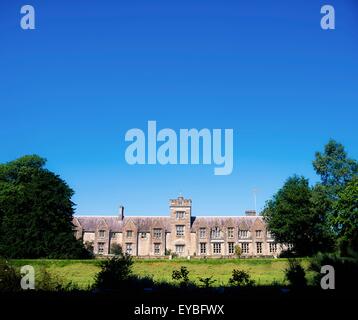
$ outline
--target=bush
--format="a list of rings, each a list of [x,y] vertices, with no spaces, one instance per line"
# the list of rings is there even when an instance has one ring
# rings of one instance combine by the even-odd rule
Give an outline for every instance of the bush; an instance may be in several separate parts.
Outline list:
[[[10,265],[10,263],[6,260],[2,258],[0,258],[0,292],[12,292],[19,291],[21,288],[20,284],[21,278],[21,277],[20,273],[16,271],[14,267]]]
[[[118,244],[114,243],[111,245],[110,252],[110,253],[118,256],[123,255],[122,247]]]
[[[289,259],[288,262],[288,266],[285,270],[285,278],[288,282],[291,287],[298,288],[303,288],[307,286],[307,281],[305,275],[305,271],[298,260],[294,259]]]
[[[234,269],[232,272],[232,276],[229,280],[229,284],[231,285],[238,286],[251,286],[254,284],[254,280],[252,280],[248,272],[244,271],[245,270]]]
[[[217,280],[212,280],[212,275],[211,277],[203,278],[199,277],[199,281],[201,282],[203,287],[206,288],[208,288],[212,286],[216,281]]]
[[[358,253],[353,254],[353,252],[350,257],[342,257],[337,254],[318,254],[312,258],[309,269],[315,273],[313,280],[315,286],[320,286],[321,280],[324,275],[321,272],[321,267],[325,265],[330,265],[334,267],[335,273],[335,285],[336,289],[354,289],[358,287],[358,280],[357,276],[358,272]]]
[[[240,245],[235,245],[234,251],[235,249],[235,254],[238,258],[240,257],[242,253],[242,249],[241,249]]]
[[[130,255],[124,254],[113,257],[105,260],[100,263],[101,271],[95,275],[95,281],[93,287],[97,289],[114,290],[119,289],[123,287],[126,280],[129,280],[132,270],[133,261]]]
[[[172,279],[175,280],[180,281],[180,286],[188,286],[189,282],[189,276],[188,278],[189,272],[186,267],[183,266],[179,269],[181,270],[173,270],[172,275]]]

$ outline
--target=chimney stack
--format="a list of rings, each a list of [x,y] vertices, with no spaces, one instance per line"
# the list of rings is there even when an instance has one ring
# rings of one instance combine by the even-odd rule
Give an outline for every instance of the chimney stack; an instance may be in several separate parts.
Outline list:
[[[246,210],[245,213],[246,216],[256,216],[256,211],[254,210]]]
[[[119,209],[119,216],[122,221],[124,218],[124,206],[120,206]]]

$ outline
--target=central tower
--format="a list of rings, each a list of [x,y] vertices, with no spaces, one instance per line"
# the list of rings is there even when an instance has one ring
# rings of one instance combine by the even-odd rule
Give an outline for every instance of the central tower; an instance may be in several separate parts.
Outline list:
[[[191,248],[191,215],[192,203],[191,199],[186,199],[182,196],[180,196],[176,199],[170,199],[170,211],[171,231],[170,235],[171,239],[171,245],[170,250],[180,256],[185,256],[193,254]]]

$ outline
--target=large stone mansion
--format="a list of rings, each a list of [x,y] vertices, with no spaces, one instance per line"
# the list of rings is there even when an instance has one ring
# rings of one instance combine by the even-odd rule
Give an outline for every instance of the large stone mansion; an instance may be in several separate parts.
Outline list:
[[[114,243],[121,245],[124,251],[134,256],[151,257],[168,255],[174,253],[180,256],[218,257],[235,255],[235,246],[240,245],[243,256],[277,256],[284,247],[276,243],[268,231],[262,216],[257,216],[255,211],[246,211],[245,216],[227,217],[192,217],[192,203],[190,199],[185,199],[181,196],[176,199],[170,200],[170,215],[166,217],[138,217],[132,216],[124,217],[124,208],[120,207],[119,216],[76,216],[73,221],[76,228],[76,237],[82,239],[84,243],[91,243],[95,254],[100,255],[106,255],[111,253],[111,248]]]

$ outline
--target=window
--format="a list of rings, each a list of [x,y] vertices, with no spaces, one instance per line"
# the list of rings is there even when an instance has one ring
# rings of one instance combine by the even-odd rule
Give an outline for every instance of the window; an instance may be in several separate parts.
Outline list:
[[[105,230],[99,230],[99,238],[104,238],[105,236]]]
[[[176,245],[175,248],[176,253],[180,254],[184,253],[184,245]]]
[[[117,238],[117,234],[118,233],[114,232],[112,233],[111,234],[111,238],[113,239]]]
[[[133,231],[131,230],[127,230],[126,232],[126,236],[127,238],[131,238],[133,235]]]
[[[248,254],[249,252],[249,243],[244,243],[246,242],[242,243],[241,244],[242,253],[244,254]]]
[[[221,252],[221,243],[214,243],[213,246],[213,253],[216,254],[220,254]]]
[[[239,237],[242,238],[248,238],[248,230],[239,230]]]
[[[220,238],[220,233],[221,233],[219,228],[217,227],[216,227],[212,229],[212,238]]]
[[[99,242],[98,245],[98,254],[103,254],[104,252],[104,247],[105,243],[103,242]]]
[[[234,238],[234,228],[233,227],[229,227],[228,230],[228,238]]]
[[[160,255],[160,244],[159,243],[155,243],[154,246],[154,254],[158,255],[159,253]]]
[[[267,238],[272,238],[272,235],[270,231],[267,231]]]
[[[176,214],[176,219],[185,219],[185,212],[183,211],[177,211]]]
[[[269,243],[269,249],[270,253],[276,253],[277,251],[277,244],[275,243]]]
[[[200,238],[206,238],[206,229],[204,228],[200,228],[199,233]]]
[[[154,232],[154,238],[159,239],[161,238],[162,234],[162,229],[155,228],[153,234]]]
[[[257,242],[256,245],[256,252],[259,254],[263,253],[262,252],[262,242]]]
[[[234,254],[235,251],[234,242],[229,242],[228,245],[228,253],[230,254]]]
[[[146,232],[141,232],[140,237],[141,235],[141,239],[146,239],[147,237],[147,236]]]
[[[132,254],[132,243],[126,243],[126,253],[128,254]]]
[[[262,230],[256,230],[256,238],[261,238],[262,234]]]
[[[183,237],[184,235],[184,226],[182,225],[177,225],[176,228],[176,233],[177,237]]]
[[[200,243],[200,254],[206,254],[206,243]]]

